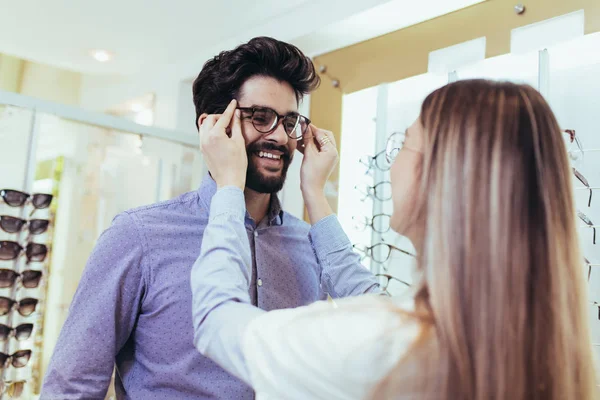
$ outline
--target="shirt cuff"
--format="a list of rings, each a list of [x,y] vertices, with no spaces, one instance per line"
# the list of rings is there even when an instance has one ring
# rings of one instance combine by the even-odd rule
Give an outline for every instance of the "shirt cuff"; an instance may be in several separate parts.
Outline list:
[[[352,246],[350,241],[340,224],[335,214],[332,214],[320,220],[312,226],[309,232],[309,239],[318,259],[323,259],[326,255]]]
[[[243,222],[246,214],[246,207],[244,193],[239,187],[233,186],[225,186],[218,189],[211,201],[210,212],[210,219],[211,221],[222,215],[230,216]]]

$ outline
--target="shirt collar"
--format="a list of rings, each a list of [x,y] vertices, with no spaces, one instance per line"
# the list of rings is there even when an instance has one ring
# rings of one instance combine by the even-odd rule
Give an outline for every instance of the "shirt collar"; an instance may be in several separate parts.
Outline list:
[[[210,209],[210,203],[217,190],[217,185],[213,178],[208,174],[203,180],[198,190],[199,196],[199,201],[202,209],[206,210],[207,214]],[[283,224],[283,212],[280,201],[277,195],[273,194],[271,197],[269,208],[267,215],[269,225],[276,225],[278,226]],[[250,218],[249,214],[246,211],[246,217]]]

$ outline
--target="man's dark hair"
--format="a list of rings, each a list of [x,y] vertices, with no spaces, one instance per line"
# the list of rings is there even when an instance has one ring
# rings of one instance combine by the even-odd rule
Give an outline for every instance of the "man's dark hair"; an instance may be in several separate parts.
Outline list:
[[[224,51],[210,60],[206,62],[193,84],[193,97],[196,113],[196,124],[198,128],[198,117],[204,113],[211,114],[222,113],[233,98],[238,98],[240,88],[248,79],[254,76],[260,76],[271,77],[281,82],[287,82],[293,88],[298,102],[307,94],[319,87],[320,79],[316,72],[312,61],[299,50],[296,46],[267,37],[258,37],[229,51]]]

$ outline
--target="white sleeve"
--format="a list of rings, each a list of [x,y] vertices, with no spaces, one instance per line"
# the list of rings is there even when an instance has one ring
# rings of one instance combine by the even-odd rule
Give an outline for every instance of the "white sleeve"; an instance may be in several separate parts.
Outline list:
[[[249,324],[242,339],[242,348],[252,384],[258,399],[284,399],[288,400],[325,399],[361,399],[368,395],[375,386],[401,358],[418,334],[418,325],[406,321],[394,308],[393,303],[378,296],[368,295],[337,301],[336,306],[329,302],[318,302],[309,306],[293,309],[273,311],[258,317]]]

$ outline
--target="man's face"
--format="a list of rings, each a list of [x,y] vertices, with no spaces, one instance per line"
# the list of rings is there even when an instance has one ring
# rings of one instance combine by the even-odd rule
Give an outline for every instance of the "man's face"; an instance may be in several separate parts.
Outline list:
[[[288,168],[292,160],[297,144],[297,140],[289,138],[280,121],[275,130],[269,133],[262,133],[255,129],[252,123],[250,113],[242,112],[242,129],[246,144],[248,159],[248,166],[246,184],[248,188],[260,193],[276,193],[282,189]],[[288,83],[278,81],[269,77],[256,76],[249,79],[241,86],[238,101],[238,107],[266,107],[274,110],[282,116],[299,110],[294,91]]]

